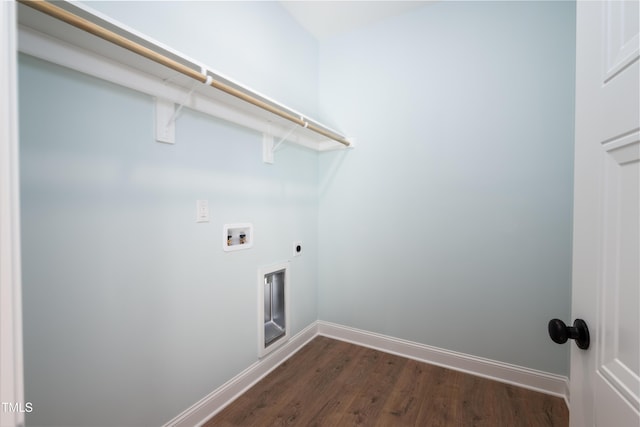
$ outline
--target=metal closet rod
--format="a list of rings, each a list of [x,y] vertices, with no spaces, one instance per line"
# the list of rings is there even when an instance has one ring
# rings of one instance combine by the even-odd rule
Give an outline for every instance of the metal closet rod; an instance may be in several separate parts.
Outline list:
[[[351,145],[349,141],[341,136],[307,121],[303,118],[287,112],[237,89],[211,78],[211,76],[205,75],[127,38],[43,0],[17,0],[21,3],[73,26],[135,53],[189,77],[199,81],[269,112],[347,146]]]

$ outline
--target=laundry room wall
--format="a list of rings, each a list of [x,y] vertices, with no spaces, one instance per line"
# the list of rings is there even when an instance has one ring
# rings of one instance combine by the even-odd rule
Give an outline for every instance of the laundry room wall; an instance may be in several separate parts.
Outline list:
[[[354,151],[321,154],[319,236],[320,248],[319,319],[469,355],[568,376],[568,347],[555,344],[547,337],[547,322],[554,317],[570,320],[575,32],[575,4],[571,2],[482,2],[437,2],[387,20],[323,40],[320,45],[320,109],[358,143]]]
[[[290,334],[295,334],[317,320],[317,152],[284,143],[275,155],[275,165],[262,163],[262,134],[183,108],[176,120],[176,144],[164,144],[154,141],[154,100],[149,96],[21,54],[19,74],[25,397],[34,407],[26,416],[28,426],[163,425],[258,360],[258,268],[292,258],[292,242],[303,241],[303,254],[291,260]],[[317,43],[275,3],[153,2],[102,4],[103,12],[168,45],[214,67],[272,97],[305,110],[316,110]],[[223,252],[223,224],[249,222],[254,226],[254,246],[249,250]],[[196,200],[209,200],[210,222],[196,224]]]

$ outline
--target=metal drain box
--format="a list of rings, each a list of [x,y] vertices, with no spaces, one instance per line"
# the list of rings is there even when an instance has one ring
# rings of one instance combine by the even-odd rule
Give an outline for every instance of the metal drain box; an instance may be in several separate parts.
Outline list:
[[[288,296],[289,266],[287,262],[260,269],[259,278],[258,276],[259,284],[259,348],[259,356],[261,357],[267,354],[286,341],[289,336]]]

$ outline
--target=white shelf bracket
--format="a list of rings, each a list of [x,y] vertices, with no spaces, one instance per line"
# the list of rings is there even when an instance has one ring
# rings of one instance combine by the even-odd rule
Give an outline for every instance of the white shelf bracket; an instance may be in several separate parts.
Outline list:
[[[274,140],[273,135],[267,133],[263,133],[263,162],[269,164],[274,164]]]
[[[278,142],[274,144],[274,139],[270,132],[263,133],[263,163],[274,164],[274,153],[287,138],[299,127],[296,125],[290,129],[285,136],[281,138]],[[301,117],[305,123],[304,128],[308,127],[308,123]]]
[[[175,142],[175,122],[180,112],[193,93],[198,82],[196,81],[176,109],[173,101],[160,98],[156,98],[156,140],[159,142],[174,144]],[[207,77],[207,82],[209,82],[210,76]]]
[[[155,138],[157,142],[173,144],[175,143],[175,115],[176,113],[173,101],[156,97],[155,114]]]

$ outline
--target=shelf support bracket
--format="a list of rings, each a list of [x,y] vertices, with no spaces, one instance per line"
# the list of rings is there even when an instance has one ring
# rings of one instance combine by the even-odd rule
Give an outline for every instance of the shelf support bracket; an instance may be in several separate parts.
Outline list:
[[[298,125],[296,125],[290,129],[285,136],[281,138],[278,142],[274,144],[274,140],[273,136],[269,133],[263,133],[263,163],[274,164],[274,153],[280,146],[298,127]],[[305,129],[309,124],[304,120],[305,126],[304,124]]]
[[[173,101],[161,98],[156,98],[155,109],[155,138],[157,142],[173,144],[175,143],[175,115],[176,113]]]
[[[263,162],[269,164],[274,164],[274,140],[273,135],[267,133],[263,133],[263,140],[262,138],[263,146]]]
[[[156,118],[155,122],[156,128],[156,141],[166,143],[175,144],[175,122],[180,112],[193,93],[198,82],[197,81],[192,84],[191,88],[177,108],[175,108],[174,102],[163,98],[156,98]],[[209,76],[207,80],[209,82]]]

